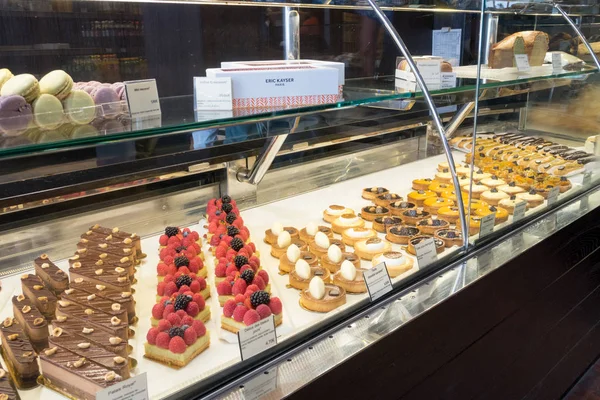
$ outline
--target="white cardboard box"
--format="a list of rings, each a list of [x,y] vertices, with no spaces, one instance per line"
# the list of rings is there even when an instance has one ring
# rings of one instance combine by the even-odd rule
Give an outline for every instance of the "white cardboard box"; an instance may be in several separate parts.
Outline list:
[[[212,78],[231,77],[233,85],[233,108],[242,108],[292,107],[309,105],[333,103],[340,100],[339,81],[338,69],[320,66],[302,65],[303,66],[264,66],[253,68],[219,68],[207,69],[206,76]]]

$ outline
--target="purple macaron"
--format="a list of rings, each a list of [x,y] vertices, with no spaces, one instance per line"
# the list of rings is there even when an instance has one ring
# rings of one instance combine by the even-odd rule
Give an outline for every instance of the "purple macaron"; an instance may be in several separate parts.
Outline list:
[[[120,99],[116,91],[109,87],[97,86],[90,94],[94,100],[96,105],[102,105],[103,110],[105,115],[112,115],[120,113],[122,110]]]
[[[116,82],[111,85],[112,89],[116,91],[118,95],[121,100],[126,100],[125,85],[121,82]]]
[[[18,134],[29,126],[33,119],[32,112],[32,107],[25,100],[22,96],[16,95],[9,96],[0,96],[0,131],[7,135]]]

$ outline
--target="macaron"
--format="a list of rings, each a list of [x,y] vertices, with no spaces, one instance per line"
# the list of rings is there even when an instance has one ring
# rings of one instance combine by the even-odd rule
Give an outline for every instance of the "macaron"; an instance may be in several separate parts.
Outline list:
[[[90,123],[95,118],[96,112],[96,107],[94,101],[90,95],[84,91],[80,90],[73,90],[63,101],[64,110],[68,117],[73,123],[82,125]]]
[[[0,95],[2,96],[19,95],[25,98],[26,101],[31,104],[40,94],[39,82],[32,74],[19,74],[11,78],[3,84],[0,90]]]
[[[123,83],[121,82],[115,82],[117,83],[113,83],[111,86],[116,92],[119,97],[120,100],[126,100],[125,91],[125,87]]]
[[[13,77],[13,76],[12,72],[9,69],[3,68],[1,69],[0,70],[0,89],[2,88],[3,84]]]
[[[0,132],[1,132],[7,135],[18,135],[29,126],[33,119],[32,112],[32,108],[22,96],[14,95],[9,96],[0,96]]]
[[[102,105],[102,111],[104,115],[109,116],[121,113],[123,108],[119,97],[116,91],[109,87],[100,86],[95,88],[92,92],[91,95],[96,105]]]
[[[55,70],[50,72],[40,79],[39,83],[40,89],[40,94],[50,94],[55,96],[60,100],[66,98],[73,88],[73,81],[71,77],[65,71],[61,70]]]
[[[33,103],[33,111],[34,115],[33,117],[36,124],[42,129],[50,130],[51,129],[55,129],[62,124],[64,117],[63,107],[61,102],[55,96],[48,94],[41,94]]]

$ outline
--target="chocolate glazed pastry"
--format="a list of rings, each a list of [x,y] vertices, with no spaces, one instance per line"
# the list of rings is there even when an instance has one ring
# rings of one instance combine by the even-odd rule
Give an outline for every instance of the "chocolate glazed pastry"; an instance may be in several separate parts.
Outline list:
[[[20,398],[8,373],[4,369],[0,369],[0,396],[6,400],[19,400]]]
[[[52,292],[45,287],[43,281],[38,276],[29,274],[21,275],[21,281],[23,294],[29,299],[44,316],[45,318],[49,320],[53,318],[56,307],[57,298]]]
[[[69,282],[67,274],[56,266],[48,257],[45,253],[40,256],[34,262],[35,271],[36,275],[40,277],[44,283],[46,287],[56,295],[60,294],[64,290],[68,288]]]
[[[91,230],[103,234],[107,236],[111,234],[115,237],[124,240],[130,238],[133,242],[136,249],[136,259],[142,259],[146,257],[146,254],[142,252],[141,245],[141,240],[139,236],[134,233],[132,234],[122,231],[117,227],[111,229],[103,227],[97,224],[89,228]]]
[[[15,318],[21,326],[31,342],[37,353],[48,346],[48,324],[46,320],[32,302],[23,295],[19,295],[12,298],[13,310]]]
[[[18,389],[28,389],[38,386],[37,379],[39,375],[39,370],[34,350],[26,335],[17,321],[12,318],[6,318],[0,326],[0,336],[2,343],[2,355]]]

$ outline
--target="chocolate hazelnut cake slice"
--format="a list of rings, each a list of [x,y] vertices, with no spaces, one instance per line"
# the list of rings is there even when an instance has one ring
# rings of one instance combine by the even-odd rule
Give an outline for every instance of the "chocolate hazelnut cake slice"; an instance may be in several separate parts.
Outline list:
[[[114,268],[113,266],[104,264],[101,259],[93,265],[84,265],[79,262],[75,262],[69,269],[69,273],[73,281],[80,278],[95,285],[102,285],[110,289],[120,292],[131,292],[131,282],[125,270],[118,267]]]
[[[99,240],[99,238],[81,238],[76,247],[79,249],[85,248],[92,249],[121,257],[125,256],[132,257],[135,266],[137,263],[135,256],[136,251],[134,246],[130,239],[119,240],[111,236],[108,236],[103,239]]]
[[[48,346],[48,324],[46,320],[40,312],[30,300],[21,294],[12,298],[13,310],[15,318],[24,330],[37,353]]]
[[[39,375],[39,368],[34,350],[30,342],[20,324],[13,318],[6,318],[0,326],[0,338],[2,342],[2,354],[11,375],[18,389],[24,389],[36,387],[38,385],[36,380]]]
[[[133,261],[133,257],[129,256],[118,256],[93,249],[84,248],[77,251],[75,255],[69,258],[69,265],[73,266],[74,263],[78,262],[84,265],[88,265],[99,264],[112,266],[115,268],[120,267],[127,271],[128,276],[132,279],[135,272],[135,267]]]
[[[70,287],[61,294],[61,299],[67,301],[78,304],[80,307],[88,308],[115,316],[121,320],[129,321],[128,315],[126,310],[121,308],[120,304],[98,296],[96,294],[84,292]]]
[[[91,327],[91,325],[87,325],[83,322],[74,318],[70,318],[65,316],[61,316],[51,322],[54,329],[59,328],[73,336],[77,336],[84,341],[92,343],[105,349],[122,357],[127,357],[129,352],[127,341],[117,336],[111,336],[111,333],[100,329]]]
[[[117,374],[113,371],[103,367],[77,354],[57,346],[45,350],[40,355],[40,364],[45,385],[58,392],[70,398],[90,400],[95,400],[96,393],[123,380],[121,376]]]
[[[6,400],[21,400],[14,386],[14,384],[9,374],[5,370],[0,368],[0,398]]]
[[[70,287],[90,294],[94,294],[99,297],[110,300],[114,303],[120,304],[122,309],[126,310],[130,324],[137,322],[135,307],[136,303],[131,292],[120,292],[110,289],[103,285],[94,284],[79,278],[70,283]]]
[[[42,314],[48,320],[53,319],[56,306],[57,299],[53,292],[47,288],[45,286],[41,278],[35,275],[29,274],[23,274],[21,278],[22,289],[23,293]]]
[[[89,228],[89,230],[106,235],[107,237],[110,233],[114,237],[124,240],[128,238],[132,240],[136,250],[136,259],[139,260],[144,258],[147,256],[143,252],[141,246],[141,240],[139,236],[135,233],[131,234],[124,231],[121,231],[118,227],[110,228],[103,227],[97,224]]]
[[[47,288],[57,295],[68,288],[69,282],[68,275],[51,261],[46,254],[43,254],[34,261],[35,272],[42,280]]]
[[[130,377],[130,364],[129,359],[124,357],[115,355],[115,353],[109,351],[79,336],[73,335],[58,327],[53,330],[53,334],[49,339],[49,348],[57,346],[79,355],[103,367],[113,371],[119,375],[126,379]]]
[[[57,305],[56,312],[56,319],[59,320],[63,317],[72,318],[80,321],[88,327],[105,331],[108,334],[112,336],[116,336],[126,341],[129,337],[129,331],[128,322],[106,313],[89,308],[85,308],[75,303],[65,300],[60,300]]]

